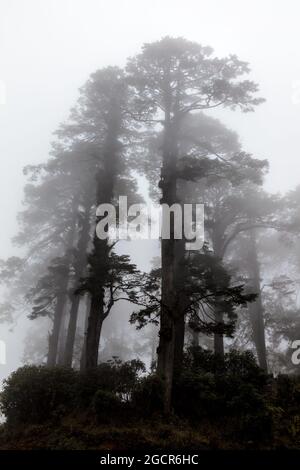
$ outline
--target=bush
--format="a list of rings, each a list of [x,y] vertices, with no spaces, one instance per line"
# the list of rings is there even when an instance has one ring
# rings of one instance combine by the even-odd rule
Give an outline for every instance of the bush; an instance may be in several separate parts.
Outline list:
[[[122,412],[122,403],[119,397],[115,394],[111,392],[103,390],[98,390],[95,395],[93,399],[93,409],[95,413],[96,417],[99,422],[110,422],[111,419],[120,417],[120,412]]]
[[[254,424],[255,421],[266,423],[268,419],[267,401],[265,395],[265,386],[267,382],[267,376],[256,364],[254,356],[249,352],[242,352],[232,351],[225,355],[224,360],[210,352],[199,347],[189,349],[185,355],[184,366],[181,376],[175,380],[173,398],[175,412],[181,416],[189,418],[193,422],[198,421],[204,417],[218,419],[222,417],[232,418],[237,417],[244,426],[250,430],[251,426],[255,429],[260,426]]]
[[[112,360],[102,363],[97,368],[79,374],[78,391],[78,397],[77,402],[80,408],[85,408],[91,405],[94,397],[98,390],[101,390],[118,394],[125,400],[129,400],[133,391],[139,380],[139,373],[145,371],[145,366],[141,361],[135,360],[124,362],[116,358]]]
[[[205,350],[200,347],[191,347],[186,351],[184,358],[184,370],[192,370],[190,371],[205,373],[205,372],[212,373],[216,375],[229,375],[233,377],[236,376],[257,384],[263,385],[266,381],[266,376],[262,369],[257,364],[254,355],[249,351],[241,352],[236,350],[232,350],[228,353],[226,353],[223,360],[220,356],[216,356],[212,351]]]
[[[182,373],[180,377],[175,380],[173,392],[173,403],[176,414],[177,413],[182,417],[186,417],[193,421],[197,421],[204,416],[218,415],[220,407],[220,397],[218,397],[215,378],[211,372],[191,371],[187,370]]]
[[[112,412],[114,407],[117,403],[129,401],[132,393],[139,381],[139,373],[145,370],[144,364],[137,360],[122,362],[117,359],[100,364],[96,369],[82,373],[67,368],[59,367],[49,368],[45,366],[24,366],[15,371],[4,383],[4,389],[0,396],[0,411],[6,416],[8,423],[23,423],[40,424],[50,420],[56,420],[76,409],[95,412],[102,416],[105,408],[107,413]],[[103,402],[103,410],[101,406],[101,398]]]
[[[44,366],[24,366],[13,372],[9,378],[4,381],[4,387],[0,397],[0,410],[6,416],[8,423],[42,423],[51,419],[56,419],[72,410],[75,404],[77,380],[78,374],[71,369],[58,367],[52,368],[48,368]]]
[[[278,405],[295,413],[299,413],[300,405],[300,376],[278,375],[276,382],[276,391],[277,389],[276,400]]]
[[[154,414],[163,412],[163,383],[159,377],[155,375],[150,375],[140,380],[132,394],[132,405],[134,409],[138,416],[148,417]]]

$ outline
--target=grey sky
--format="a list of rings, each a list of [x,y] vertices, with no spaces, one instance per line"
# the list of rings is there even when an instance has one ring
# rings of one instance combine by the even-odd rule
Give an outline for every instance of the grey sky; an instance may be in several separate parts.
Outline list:
[[[299,25],[300,3],[296,0],[277,1],[273,0],[208,0],[73,0],[0,0],[0,81],[6,86],[6,103],[0,106],[0,191],[1,211],[0,256],[4,257],[13,253],[9,240],[16,230],[15,216],[21,202],[23,181],[22,168],[27,164],[46,160],[53,132],[61,121],[67,118],[69,110],[78,96],[78,89],[95,69],[110,64],[124,65],[126,57],[137,53],[143,43],[157,40],[165,35],[181,36],[213,47],[218,55],[236,54],[242,59],[251,63],[252,78],[260,84],[261,94],[268,100],[253,114],[246,114],[223,112],[216,113],[232,128],[238,132],[246,150],[260,157],[269,159],[271,167],[266,187],[273,191],[286,191],[300,183],[299,144],[300,90],[300,32]]]
[[[300,104],[293,102],[293,86],[300,87],[300,69],[299,50],[300,38],[299,21],[300,5],[297,0],[277,1],[266,0],[262,1],[214,0],[207,2],[196,0],[154,0],[150,2],[145,0],[0,0],[0,79],[6,84],[7,100],[6,105],[0,105],[0,185],[1,215],[0,256],[7,254],[9,238],[15,231],[15,214],[19,206],[22,195],[22,166],[46,159],[52,133],[60,122],[67,117],[69,109],[76,99],[78,89],[96,68],[110,64],[123,65],[128,55],[132,55],[138,51],[143,42],[156,40],[165,35],[181,36],[212,46],[219,55],[234,53],[251,64],[253,78],[260,83],[261,93],[268,101],[253,114],[219,113],[230,126],[240,134],[246,150],[270,159],[271,171],[266,186],[272,190],[286,190],[299,183],[298,144],[298,132],[300,112]]]

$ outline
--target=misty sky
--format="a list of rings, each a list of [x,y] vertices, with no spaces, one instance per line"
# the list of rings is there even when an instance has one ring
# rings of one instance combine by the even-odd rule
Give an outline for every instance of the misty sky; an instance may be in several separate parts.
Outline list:
[[[6,104],[0,105],[0,182],[1,214],[0,257],[8,253],[9,239],[15,230],[15,214],[21,204],[23,179],[22,172],[23,165],[46,160],[53,132],[61,121],[67,118],[69,109],[78,96],[78,89],[95,69],[110,64],[124,65],[127,56],[135,54],[144,42],[156,40],[164,35],[181,36],[213,47],[218,55],[234,53],[251,64],[253,78],[260,84],[262,94],[268,101],[253,114],[217,113],[229,126],[238,131],[246,150],[264,158],[269,158],[272,167],[266,186],[273,191],[291,189],[300,182],[298,158],[300,105],[300,64],[299,55],[300,34],[299,25],[300,4],[297,0],[275,1],[202,0],[165,0],[161,1],[131,0],[0,0],[0,79],[6,88]]]
[[[22,168],[26,165],[47,159],[52,133],[67,116],[78,95],[78,89],[95,69],[111,64],[124,65],[127,57],[138,52],[143,43],[160,39],[163,35],[180,36],[213,47],[217,55],[237,54],[239,58],[250,63],[252,71],[251,77],[260,84],[261,95],[268,100],[252,114],[221,112],[214,113],[239,134],[245,149],[258,157],[269,159],[271,166],[266,187],[272,191],[286,191],[300,183],[299,144],[300,106],[300,30],[299,26],[300,2],[296,0],[277,1],[273,0],[211,0],[207,1],[191,0],[0,0],[0,96],[6,87],[6,102],[0,105],[0,189],[1,213],[0,256],[5,257],[13,253],[9,240],[16,230],[15,216],[20,207],[23,183]]]

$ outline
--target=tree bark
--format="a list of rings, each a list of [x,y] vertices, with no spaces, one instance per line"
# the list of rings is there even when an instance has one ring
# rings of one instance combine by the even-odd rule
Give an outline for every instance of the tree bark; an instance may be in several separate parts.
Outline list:
[[[60,330],[63,317],[63,313],[66,300],[66,293],[62,292],[58,297],[54,314],[53,327],[51,334],[49,338],[49,345],[47,361],[47,366],[52,367],[56,365],[57,356],[58,352],[58,347]]]
[[[86,269],[86,265],[87,251],[90,233],[90,210],[91,204],[87,203],[85,214],[83,218],[80,236],[79,238],[77,250],[77,259],[75,267],[76,277],[76,283],[82,277]],[[81,298],[78,294],[73,294],[72,299],[68,326],[65,345],[63,364],[67,367],[71,367],[72,365],[77,324],[79,307]]]
[[[103,310],[104,299],[103,298],[104,292],[102,296],[94,296],[91,301],[90,313],[89,314],[85,348],[85,369],[91,369],[97,367],[98,361],[98,355],[100,339],[103,321],[104,321]]]
[[[176,240],[175,249],[175,273],[176,277],[175,282],[175,287],[177,294],[176,298],[175,327],[174,365],[174,372],[178,378],[181,373],[184,353],[185,333],[185,320],[186,312],[189,301],[186,285],[188,275],[186,270],[185,255],[186,251],[185,246],[184,229],[184,225],[182,222],[182,240]]]
[[[265,335],[265,329],[263,313],[263,307],[261,295],[260,278],[260,268],[258,258],[255,229],[250,231],[249,249],[249,270],[252,282],[253,291],[258,294],[257,299],[249,305],[249,310],[252,329],[253,339],[257,353],[259,366],[267,372],[268,368],[267,359]]]
[[[185,329],[185,317],[183,312],[182,316],[181,314],[177,320],[176,318],[175,327],[175,338],[174,361],[174,374],[177,376],[181,375],[183,359],[184,351]]]
[[[213,243],[214,253],[216,257],[222,260],[224,257],[223,245],[222,240],[222,235],[218,229],[216,229],[214,235],[213,239]],[[223,360],[225,356],[224,343],[224,335],[221,333],[214,333],[214,354],[219,356]],[[214,313],[215,321],[218,324],[223,325],[224,319],[223,313],[216,309]]]
[[[84,335],[82,347],[80,362],[80,370],[83,371],[85,370],[86,360],[86,339],[87,335],[88,321],[89,313],[91,305],[91,300],[89,296],[87,296],[86,301],[85,317],[84,322]]]
[[[63,363],[67,368],[72,366],[74,347],[76,332],[78,313],[81,297],[78,295],[73,295],[72,300],[68,327],[65,345],[64,355],[64,359]]]
[[[66,242],[67,252],[66,258],[67,264],[67,273],[61,281],[59,288],[59,292],[57,296],[57,301],[55,309],[53,322],[53,326],[51,334],[49,338],[49,344],[47,360],[47,365],[51,367],[55,366],[57,362],[58,358],[58,350],[61,332],[64,319],[64,313],[65,307],[67,300],[67,293],[69,281],[69,272],[71,265],[71,256],[70,249],[73,248],[75,229],[76,223],[76,219],[75,215],[73,215],[72,221]],[[77,214],[78,204],[78,200],[76,196],[72,202],[72,208],[71,212],[72,214]]]
[[[162,300],[159,338],[157,371],[164,383],[164,413],[169,414],[171,410],[172,387],[174,370],[175,334],[176,300],[175,282],[176,274],[175,258],[176,242],[174,238],[174,217],[170,217],[170,239],[161,238],[162,288]],[[163,153],[163,162],[161,180],[162,198],[160,202],[166,204],[169,208],[177,201],[176,188],[177,190],[176,177],[176,167],[178,150],[177,145],[177,140],[178,136],[173,122],[171,122],[170,113],[167,109],[165,119],[165,123]],[[164,225],[165,221],[163,216],[163,225],[162,229],[164,233]]]
[[[224,335],[219,333],[215,333],[214,336],[214,353],[223,359],[224,359]],[[223,314],[220,312],[216,311],[215,314],[215,319],[216,323],[221,324],[223,324]]]

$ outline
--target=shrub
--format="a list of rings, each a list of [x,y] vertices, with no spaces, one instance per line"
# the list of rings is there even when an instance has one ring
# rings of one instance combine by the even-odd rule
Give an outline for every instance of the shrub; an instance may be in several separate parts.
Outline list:
[[[58,367],[50,368],[43,366],[24,366],[11,374],[9,378],[4,381],[4,387],[0,397],[0,410],[6,416],[8,423],[41,423],[51,419],[58,418],[73,409],[75,401],[76,391],[77,373],[71,369]]]
[[[234,432],[232,434],[236,436],[238,441],[251,441],[254,443],[262,443],[269,440],[273,437],[273,420],[272,413],[266,408],[259,410],[259,409],[255,412],[243,414],[239,416],[236,422],[236,425],[233,429]]]
[[[163,409],[163,384],[161,380],[158,376],[154,375],[148,375],[148,376],[140,380],[132,394],[132,405],[136,412],[138,416],[148,417],[155,413],[160,413]]]
[[[173,396],[173,404],[176,413],[183,417],[187,417],[193,421],[197,421],[204,416],[218,414],[220,406],[217,393],[215,377],[212,373],[199,371],[198,372],[190,371],[184,371],[179,378],[176,379],[174,383]]]
[[[145,366],[141,361],[135,360],[123,362],[115,357],[113,360],[102,363],[96,368],[79,374],[78,391],[78,395],[77,402],[79,406],[85,408],[92,404],[93,396],[100,390],[119,394],[125,400],[129,399],[137,383],[138,383],[139,373],[145,371]]]
[[[185,355],[184,366],[181,376],[175,380],[173,399],[175,411],[182,416],[186,416],[193,421],[197,421],[205,416],[210,418],[233,417],[237,416],[244,424],[245,428],[256,428],[255,421],[267,423],[268,419],[267,402],[265,395],[265,386],[267,382],[267,376],[256,364],[254,356],[249,352],[242,352],[232,351],[225,355],[224,360],[210,352],[199,347],[189,349]]]
[[[291,410],[299,413],[300,403],[300,376],[279,375],[277,378],[276,383],[277,394],[276,398],[278,405]]]
[[[233,350],[225,354],[224,359],[210,351],[204,349],[200,347],[191,347],[186,352],[184,358],[184,370],[190,370],[196,372],[206,372],[223,375],[237,376],[246,380],[260,384],[264,384],[266,380],[266,376],[262,369],[257,364],[254,355],[249,351],[239,352],[241,351]]]
[[[103,405],[108,413],[110,409],[108,404],[109,396],[112,404],[123,401],[129,401],[131,395],[139,380],[139,373],[145,370],[144,364],[137,360],[122,362],[117,359],[101,364],[96,368],[84,373],[77,372],[69,368],[57,367],[49,368],[45,366],[25,366],[12,373],[10,377],[4,382],[4,389],[0,396],[0,411],[6,416],[8,423],[23,423],[40,424],[50,420],[58,419],[76,409],[95,411],[101,416],[101,396],[104,401]]]
[[[102,390],[98,390],[94,396],[93,401],[93,409],[95,413],[96,417],[99,422],[110,422],[114,418],[119,418],[122,411],[122,403],[119,397],[115,394],[109,391]]]

